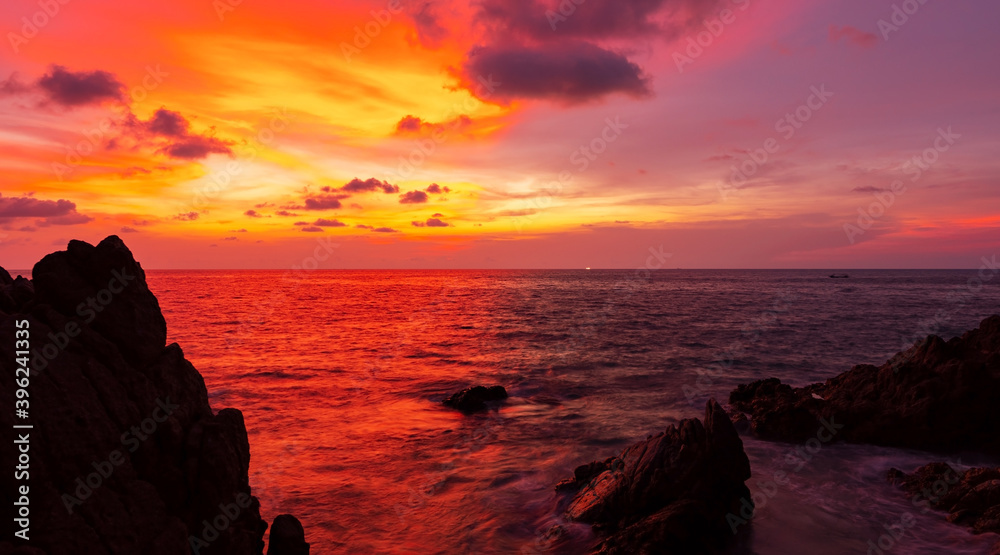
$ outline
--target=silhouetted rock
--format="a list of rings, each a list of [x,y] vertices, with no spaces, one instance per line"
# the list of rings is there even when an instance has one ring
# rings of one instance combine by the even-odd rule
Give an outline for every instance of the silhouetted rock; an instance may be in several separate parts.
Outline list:
[[[687,419],[624,450],[619,456],[577,467],[573,478],[560,483],[557,490],[575,492],[566,510],[567,516],[575,520],[592,524],[602,537],[594,552],[603,554],[625,554],[646,553],[669,554],[710,553],[724,548],[733,535],[727,516],[740,513],[744,500],[751,497],[745,482],[751,475],[750,466],[741,441],[729,418],[715,400],[707,403],[704,424],[696,419]]]
[[[835,436],[835,440],[938,451],[975,450],[1000,454],[1000,413],[995,406],[1000,384],[1000,316],[991,316],[981,322],[979,328],[947,341],[931,335],[880,366],[860,365],[823,383],[794,389],[773,378],[742,385],[731,393],[730,402],[734,408],[752,414],[752,433],[760,438],[797,442],[814,435],[822,417],[843,427]]]
[[[166,345],[166,326],[156,298],[148,289],[143,270],[119,238],[112,235],[96,246],[73,240],[67,250],[48,255],[33,268],[33,282],[0,271],[0,338],[15,338],[15,321],[30,322],[31,360],[29,417],[15,422],[12,411],[0,411],[0,425],[9,430],[13,424],[30,423],[31,546],[41,553],[186,554],[194,546],[200,554],[262,554],[266,522],[260,518],[258,500],[252,496],[248,478],[250,454],[242,413],[231,408],[213,415],[204,381],[177,344]],[[6,370],[14,357],[12,339],[0,341],[5,370],[0,377],[0,395],[13,400],[15,372]],[[0,484],[7,492],[15,492],[14,474],[4,472]],[[11,549],[9,534],[0,541],[0,553]]]
[[[277,516],[274,520],[270,531],[267,555],[309,555],[309,544],[305,542],[304,530],[300,522],[293,515],[283,514]]]
[[[932,463],[916,469],[911,475],[893,468],[888,473],[888,477],[891,482],[902,487],[911,497],[915,506],[928,506],[949,513],[948,521],[970,527],[974,533],[979,534],[989,532],[1000,533],[1000,468],[977,468],[962,472],[956,470],[946,463]],[[1000,542],[993,549],[1000,549]]]
[[[498,385],[489,387],[479,386],[465,389],[452,395],[443,401],[444,405],[457,409],[463,412],[469,413],[487,410],[489,407],[488,403],[501,401],[507,398],[508,395],[504,387]]]

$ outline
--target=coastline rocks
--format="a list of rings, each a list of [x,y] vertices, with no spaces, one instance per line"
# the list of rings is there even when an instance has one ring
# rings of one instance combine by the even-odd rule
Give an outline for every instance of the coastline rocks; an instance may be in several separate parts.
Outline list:
[[[619,456],[581,466],[575,470],[574,477],[557,485],[557,491],[573,493],[565,513],[570,519],[592,524],[602,538],[594,553],[607,554],[645,553],[670,554],[714,552],[724,548],[734,535],[726,517],[738,513],[751,494],[744,482],[751,477],[749,462],[738,434],[721,406],[713,400],[707,403],[704,421],[688,419],[625,449]]]
[[[444,405],[461,411],[465,413],[470,413],[488,410],[490,403],[495,403],[508,398],[508,395],[504,387],[496,385],[487,387],[483,386],[474,386],[453,394],[442,402]]]
[[[991,316],[981,322],[979,327],[947,342],[936,336],[929,336],[880,366],[860,365],[823,383],[793,389],[773,377],[740,386],[730,394],[730,403],[735,409],[751,414],[751,432],[758,438],[794,442],[806,440],[825,419],[842,427],[835,436],[835,440],[936,451],[973,450],[1000,454],[1000,412],[994,407],[1000,386],[1000,316]]]
[[[304,541],[304,530],[301,524],[294,516],[287,514],[281,514],[274,519],[269,537],[269,542],[267,555],[309,555],[310,545]]]
[[[0,411],[0,425],[30,424],[30,552],[11,536],[0,539],[0,553],[16,548],[23,552],[52,553],[168,554],[193,552],[261,555],[267,523],[260,517],[258,500],[252,496],[248,475],[250,450],[242,413],[232,408],[213,413],[203,378],[185,357],[178,344],[166,345],[166,325],[155,296],[147,287],[144,271],[118,236],[110,236],[95,246],[72,240],[67,250],[47,255],[34,267],[32,282],[0,270],[0,338],[0,358],[14,362],[16,322],[28,321],[30,334],[29,417],[15,421],[14,411]],[[15,371],[4,361],[0,395],[14,399]],[[11,471],[0,478],[0,486],[11,492],[21,483]]]
[[[948,521],[970,527],[975,534],[991,532],[1000,534],[1000,468],[975,468],[963,472],[957,471],[945,463],[933,463],[920,467],[909,475],[893,467],[888,473],[889,481],[899,486],[913,497],[914,506],[929,506],[934,509],[949,513]],[[994,549],[1000,548],[999,542]]]

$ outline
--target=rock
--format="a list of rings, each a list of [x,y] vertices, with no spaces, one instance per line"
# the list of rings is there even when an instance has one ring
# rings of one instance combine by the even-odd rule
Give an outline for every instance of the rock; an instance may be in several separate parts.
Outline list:
[[[626,449],[619,456],[576,468],[572,479],[561,482],[557,489],[574,493],[565,512],[570,519],[592,524],[602,537],[594,552],[604,554],[648,553],[669,554],[714,552],[724,548],[734,536],[727,518],[739,514],[744,504],[749,503],[750,493],[744,482],[751,477],[750,465],[741,441],[729,418],[718,403],[712,400],[707,403],[704,421],[688,419]]]
[[[35,265],[32,282],[0,271],[0,338],[15,338],[15,322],[28,320],[32,353],[29,418],[15,422],[13,411],[0,411],[0,427],[30,422],[31,545],[41,553],[71,553],[148,554],[188,553],[193,543],[202,555],[216,553],[258,555],[264,553],[262,538],[268,524],[259,516],[259,504],[252,494],[248,477],[250,449],[241,412],[230,408],[213,414],[204,381],[176,344],[166,345],[166,325],[155,296],[148,288],[143,270],[120,239],[112,235],[96,246],[78,241],[70,242],[68,250],[51,254]],[[13,400],[15,371],[0,374],[0,396]],[[13,340],[4,339],[0,346],[5,371],[15,358]],[[0,477],[0,487],[12,493],[18,483],[12,471]],[[25,551],[7,536],[0,541],[0,552]],[[205,525],[226,520],[224,528]]]
[[[936,451],[976,450],[994,454],[1000,453],[1000,411],[995,410],[996,391],[1000,390],[1000,316],[991,316],[981,322],[979,328],[947,341],[931,335],[880,366],[860,365],[825,382],[794,389],[773,378],[742,385],[730,394],[732,407],[751,414],[751,432],[759,438],[795,442],[809,438],[825,418],[843,426],[834,436],[834,440]]]
[[[465,389],[452,395],[443,401],[444,405],[454,408],[466,413],[469,413],[488,410],[489,406],[488,403],[499,402],[509,397],[504,387],[496,385],[491,387],[477,386]]]
[[[283,514],[275,518],[272,525],[270,534],[267,555],[309,555],[310,545],[305,542],[303,526],[293,515]]]
[[[932,463],[916,469],[911,475],[896,469],[890,469],[888,475],[890,482],[902,487],[913,499],[915,505],[928,505],[935,509],[949,513],[948,520],[955,523],[970,527],[975,534],[991,532],[1000,533],[1000,468],[976,468],[961,473],[945,463]]]

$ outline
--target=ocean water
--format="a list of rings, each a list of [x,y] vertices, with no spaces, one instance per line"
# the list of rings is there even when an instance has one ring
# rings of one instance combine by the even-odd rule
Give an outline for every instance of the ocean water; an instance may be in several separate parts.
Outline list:
[[[595,540],[588,527],[562,521],[553,487],[577,466],[609,455],[684,418],[701,416],[708,397],[724,400],[736,385],[772,375],[796,386],[823,380],[860,363],[880,364],[913,339],[932,332],[950,338],[976,326],[983,317],[1000,312],[1000,279],[970,286],[973,271],[853,271],[848,279],[831,279],[820,271],[506,271],[315,271],[294,274],[278,271],[149,271],[147,278],[164,311],[170,335],[205,377],[214,410],[233,406],[243,411],[251,442],[251,484],[267,519],[290,512],[302,520],[315,553],[581,553]],[[895,449],[833,444],[795,462],[788,457],[800,446],[743,439],[755,474],[749,484],[759,503],[753,522],[738,526],[735,553],[985,553],[1000,537],[974,535],[917,505],[884,480],[892,465],[908,471],[942,456]],[[473,384],[502,384],[512,396],[498,411],[466,417],[439,404],[448,394]],[[946,459],[957,465],[998,464],[973,453]],[[787,472],[788,482],[775,485],[772,479],[779,470]]]

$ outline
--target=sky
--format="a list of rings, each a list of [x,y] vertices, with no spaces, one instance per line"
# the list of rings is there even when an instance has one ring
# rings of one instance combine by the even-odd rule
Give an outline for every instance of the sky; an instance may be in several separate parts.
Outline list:
[[[180,0],[162,3],[97,0],[8,0],[0,12],[0,266],[23,269],[75,238],[94,243],[111,234],[122,236],[145,268],[639,268],[975,268],[1000,253],[1000,186],[1000,4],[990,0],[816,0],[592,0],[364,1]]]

